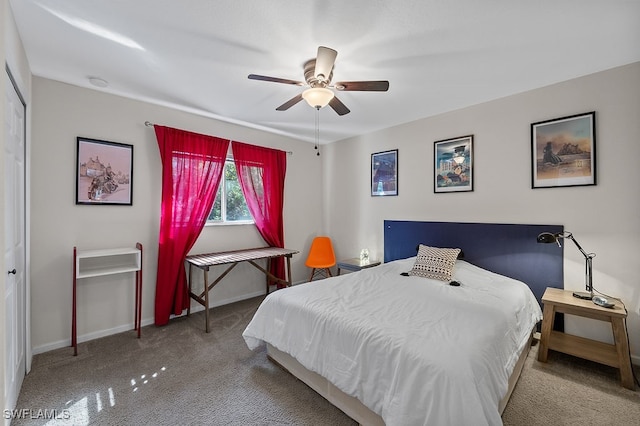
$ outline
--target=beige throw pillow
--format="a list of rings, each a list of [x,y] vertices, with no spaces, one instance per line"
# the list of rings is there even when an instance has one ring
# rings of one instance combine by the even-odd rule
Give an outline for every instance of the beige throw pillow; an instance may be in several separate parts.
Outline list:
[[[440,248],[432,247],[420,244],[416,260],[413,268],[409,271],[409,275],[435,279],[448,282],[451,281],[456,260],[461,250],[457,248]]]

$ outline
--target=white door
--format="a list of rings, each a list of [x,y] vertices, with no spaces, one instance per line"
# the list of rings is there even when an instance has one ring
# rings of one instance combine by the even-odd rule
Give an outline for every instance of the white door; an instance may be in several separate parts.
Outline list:
[[[5,210],[4,236],[5,240],[5,265],[8,270],[3,272],[6,276],[5,293],[6,319],[5,328],[5,361],[5,409],[14,409],[25,373],[26,321],[25,289],[26,281],[25,260],[26,256],[25,243],[25,107],[12,83],[10,78],[6,78],[5,94],[4,149],[5,167],[4,186],[5,198],[4,202]]]

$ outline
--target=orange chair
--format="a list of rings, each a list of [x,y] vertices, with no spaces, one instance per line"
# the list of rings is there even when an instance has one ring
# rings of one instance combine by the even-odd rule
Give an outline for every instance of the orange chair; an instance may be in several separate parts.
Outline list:
[[[318,236],[313,239],[305,265],[312,269],[309,281],[312,281],[315,275],[322,275],[326,278],[332,276],[330,268],[336,265],[336,260],[331,239],[325,236]]]

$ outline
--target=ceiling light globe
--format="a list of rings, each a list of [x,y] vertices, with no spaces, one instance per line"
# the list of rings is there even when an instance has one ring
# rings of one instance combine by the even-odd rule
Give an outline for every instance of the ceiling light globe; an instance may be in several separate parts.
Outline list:
[[[302,96],[309,105],[314,108],[321,108],[326,106],[334,97],[334,93],[330,89],[324,88],[311,88],[306,90],[302,94]]]

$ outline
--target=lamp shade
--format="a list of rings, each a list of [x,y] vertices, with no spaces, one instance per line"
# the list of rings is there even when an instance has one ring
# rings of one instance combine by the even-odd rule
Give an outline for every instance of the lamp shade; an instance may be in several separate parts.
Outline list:
[[[319,88],[312,88],[305,90],[302,94],[303,99],[313,108],[321,108],[326,106],[334,97],[334,93],[330,89],[317,87]]]
[[[540,243],[555,243],[557,242],[557,238],[554,234],[547,232],[543,232],[537,236],[537,242]]]

